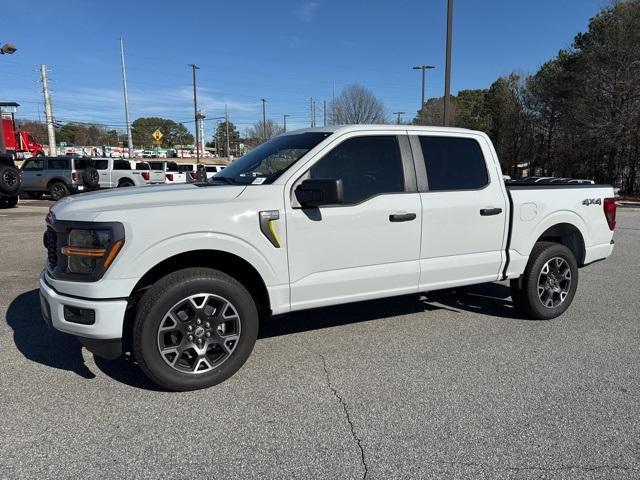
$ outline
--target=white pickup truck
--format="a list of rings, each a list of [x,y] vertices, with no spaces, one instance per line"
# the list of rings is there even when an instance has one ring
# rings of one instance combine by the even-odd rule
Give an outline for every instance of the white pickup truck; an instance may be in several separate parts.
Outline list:
[[[256,341],[260,318],[303,309],[510,279],[514,304],[532,319],[550,319],[563,313],[572,302],[578,283],[578,268],[611,255],[616,211],[612,186],[585,184],[504,183],[496,152],[486,134],[462,129],[406,126],[350,126],[295,131],[277,137],[246,154],[205,183],[115,190],[65,198],[50,208],[44,242],[49,255],[40,279],[41,305],[44,319],[56,329],[77,336],[90,351],[110,359],[130,350],[148,378],[167,389],[184,390],[206,387],[225,380],[244,364]]]

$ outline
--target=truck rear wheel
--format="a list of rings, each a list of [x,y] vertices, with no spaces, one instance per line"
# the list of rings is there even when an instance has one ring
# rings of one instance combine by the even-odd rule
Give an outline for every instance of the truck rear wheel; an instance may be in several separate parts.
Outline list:
[[[170,274],[160,280],[147,291],[139,302],[133,328],[133,353],[143,372],[155,383],[169,390],[182,391],[204,388],[217,384],[227,379],[242,367],[253,349],[258,333],[258,314],[254,300],[244,286],[231,277],[219,271],[205,268],[188,268]]]
[[[542,320],[555,318],[566,311],[574,298],[578,282],[578,267],[576,259],[571,250],[564,245],[552,242],[538,242],[533,249],[521,280],[511,280],[511,292],[514,306],[526,315]]]
[[[62,182],[57,181],[50,184],[49,188],[49,192],[53,200],[57,201],[66,196],[69,195],[69,190],[67,186]]]

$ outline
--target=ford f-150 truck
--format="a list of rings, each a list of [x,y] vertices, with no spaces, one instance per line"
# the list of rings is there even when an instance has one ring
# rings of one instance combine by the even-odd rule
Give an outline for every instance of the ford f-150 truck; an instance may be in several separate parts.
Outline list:
[[[304,130],[283,134],[252,150],[204,183],[116,190],[65,198],[50,208],[44,242],[49,255],[40,279],[41,307],[45,320],[57,330],[77,336],[91,352],[111,359],[130,351],[147,377],[169,390],[205,388],[225,380],[241,367],[254,347],[260,318],[298,310],[494,281],[510,280],[514,304],[531,319],[552,319],[567,310],[577,290],[579,268],[612,254],[616,211],[611,185],[504,182],[496,152],[486,134],[462,129],[408,126],[347,126]],[[158,222],[158,218],[171,218],[172,222]]]

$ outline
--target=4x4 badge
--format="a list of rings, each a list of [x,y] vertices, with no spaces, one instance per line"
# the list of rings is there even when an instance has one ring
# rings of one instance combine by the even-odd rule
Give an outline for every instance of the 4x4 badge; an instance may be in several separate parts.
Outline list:
[[[593,205],[600,205],[602,204],[602,200],[599,198],[597,199],[584,199],[582,202],[582,204],[586,206]]]

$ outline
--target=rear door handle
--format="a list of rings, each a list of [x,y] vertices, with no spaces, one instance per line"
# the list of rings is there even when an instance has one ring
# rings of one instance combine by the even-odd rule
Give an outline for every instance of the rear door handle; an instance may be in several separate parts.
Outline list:
[[[502,213],[502,208],[487,208],[485,209],[480,209],[480,215],[483,216],[488,216],[497,215],[501,213]]]
[[[417,218],[415,213],[403,213],[401,214],[393,214],[389,215],[389,221],[392,222],[402,222],[411,221]]]

